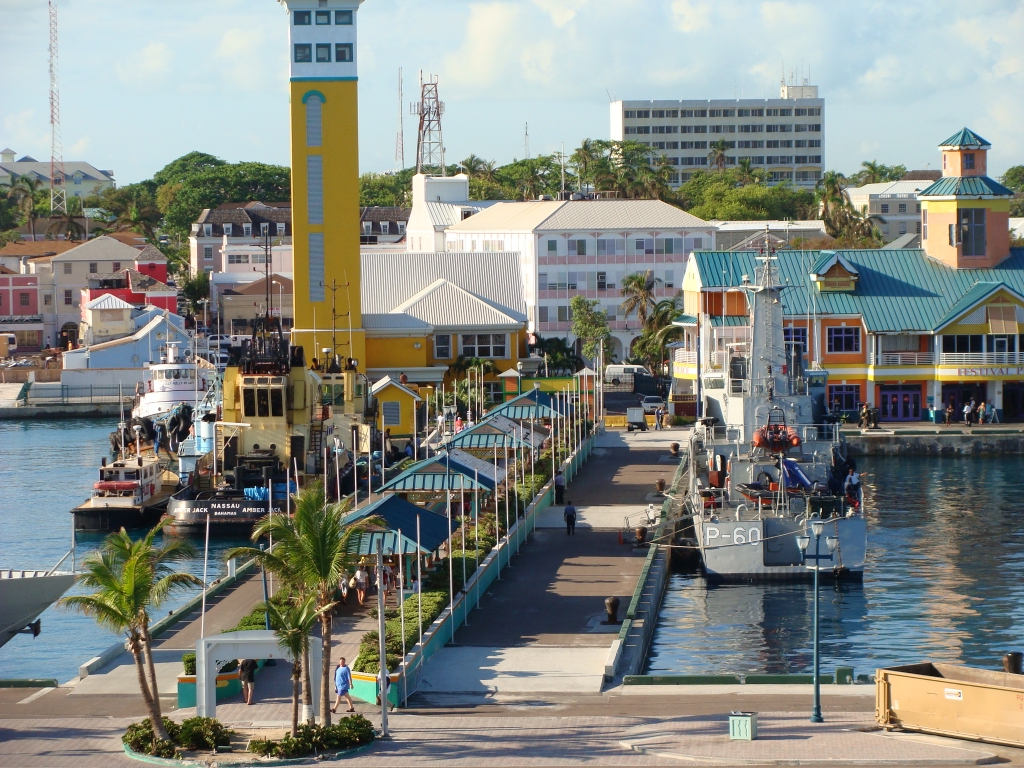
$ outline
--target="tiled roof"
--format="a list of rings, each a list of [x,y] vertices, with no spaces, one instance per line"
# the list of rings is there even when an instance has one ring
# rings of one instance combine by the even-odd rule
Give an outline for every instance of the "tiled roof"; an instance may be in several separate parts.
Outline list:
[[[50,177],[50,163],[37,161],[29,156],[25,156],[17,161],[10,163],[0,163],[0,175],[13,174],[36,177],[48,181]],[[87,162],[71,161],[64,161],[64,178],[73,179],[77,173],[81,179],[87,181],[113,182],[113,172],[108,170],[99,170]]]
[[[22,240],[8,243],[0,248],[0,256],[15,257],[26,256],[35,259],[48,258],[80,246],[83,243],[64,240],[40,240],[34,241]]]
[[[406,208],[389,206],[360,207],[360,220],[376,222],[383,221],[393,222],[402,221],[408,221],[411,212],[411,208]]]
[[[991,144],[966,127],[939,144],[940,148],[952,147],[973,148],[990,148]]]
[[[151,244],[147,244],[135,257],[136,261],[149,263],[158,262],[166,262],[167,260],[166,256],[155,246]]]
[[[1013,191],[986,176],[969,176],[965,177],[944,177],[935,182],[919,193],[919,197],[932,196],[1004,196],[1013,197]]]
[[[141,273],[133,269],[125,270],[131,290],[137,293],[165,293],[176,294],[176,291],[164,283],[150,276]]]
[[[792,316],[801,316],[813,311],[823,314],[855,316],[862,315],[868,331],[882,333],[933,332],[963,296],[978,283],[1004,283],[1012,291],[1024,296],[1024,249],[1012,249],[1009,256],[993,269],[956,269],[929,257],[920,249],[837,250],[860,274],[855,292],[819,292],[810,284],[809,273],[822,252],[781,251],[776,254],[780,281],[789,287],[781,292],[784,314]],[[743,274],[754,276],[761,263],[752,252],[697,252],[692,257],[703,287],[739,286]]]

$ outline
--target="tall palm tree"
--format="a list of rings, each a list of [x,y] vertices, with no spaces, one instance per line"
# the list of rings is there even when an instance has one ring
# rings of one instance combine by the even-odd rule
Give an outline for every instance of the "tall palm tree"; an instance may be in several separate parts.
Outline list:
[[[594,172],[603,157],[604,149],[603,143],[589,138],[583,140],[580,147],[576,149],[570,157],[570,161],[577,169],[578,188],[581,192],[584,184],[592,184],[594,180]]]
[[[162,218],[160,211],[152,204],[135,193],[123,212],[115,219],[113,226],[115,231],[132,231],[143,235],[151,241],[155,235],[155,230]]]
[[[742,185],[757,184],[762,183],[767,179],[767,174],[765,170],[761,168],[753,167],[749,157],[743,157],[738,160],[736,168],[736,178]]]
[[[36,233],[35,224],[39,216],[36,206],[40,191],[44,188],[41,179],[31,176],[21,175],[12,179],[12,189],[18,201],[19,206],[30,228],[32,238],[34,242]]]
[[[300,682],[303,671],[304,660],[308,659],[309,635],[326,608],[317,609],[314,594],[289,604],[283,610],[271,601],[259,606],[270,614],[272,625],[280,645],[290,656],[292,663],[292,719],[291,734],[293,738],[297,736],[299,714]]]
[[[620,306],[626,318],[634,311],[642,325],[646,324],[650,308],[655,304],[655,286],[662,281],[658,278],[654,277],[652,269],[645,272],[628,275],[622,281],[620,287],[620,294],[625,297]]]
[[[525,161],[525,167],[523,175],[519,180],[519,187],[523,195],[523,201],[536,200],[546,186],[546,181],[537,158]]]
[[[95,618],[101,626],[127,635],[129,649],[135,662],[139,686],[153,725],[155,738],[166,741],[169,737],[163,724],[149,629],[149,609],[158,607],[172,593],[186,587],[202,585],[200,580],[190,574],[174,571],[172,565],[195,556],[195,547],[184,539],[169,539],[160,547],[154,545],[154,538],[170,520],[165,520],[149,531],[143,539],[134,542],[124,529],[107,537],[99,549],[85,560],[79,583],[95,590],[92,594],[63,597],[58,603],[63,607],[79,611]]]
[[[461,161],[460,166],[470,178],[473,178],[479,176],[484,166],[485,162],[483,159],[471,153],[468,157]]]
[[[861,165],[862,170],[857,174],[858,180],[861,184],[877,183],[887,180],[887,171],[886,167],[875,160],[863,161]]]
[[[331,646],[332,623],[330,609],[334,604],[334,597],[341,575],[356,563],[359,540],[365,531],[380,524],[376,517],[347,525],[342,524],[345,515],[340,504],[328,504],[323,485],[317,482],[304,487],[295,498],[294,515],[269,515],[258,522],[252,531],[252,541],[271,536],[274,542],[273,550],[267,551],[251,547],[236,548],[226,553],[226,558],[253,558],[262,566],[277,574],[303,597],[313,597],[321,625],[321,640],[323,652],[321,691],[321,708],[325,726],[330,724]]]
[[[723,172],[726,168],[728,164],[728,158],[727,153],[729,149],[728,143],[725,139],[721,139],[710,144],[710,151],[708,155],[708,166],[717,168],[719,172]]]

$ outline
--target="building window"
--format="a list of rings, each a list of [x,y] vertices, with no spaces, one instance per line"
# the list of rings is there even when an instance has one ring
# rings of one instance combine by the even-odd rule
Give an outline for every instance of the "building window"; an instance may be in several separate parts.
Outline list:
[[[204,237],[208,237],[212,236],[212,225],[210,224],[205,224],[204,227]]]
[[[597,256],[603,256],[624,255],[625,251],[625,240],[617,238],[601,238],[597,240]]]
[[[351,10],[335,11],[335,25],[353,25],[353,13]]]
[[[19,306],[24,307],[28,307],[30,303],[30,294],[23,292],[19,294]]]
[[[249,254],[238,254],[232,253],[228,255],[228,264],[249,264]]]
[[[922,239],[925,240],[928,238],[928,214],[927,210],[922,210]]]
[[[315,21],[316,25],[331,25],[331,11],[315,11]]]
[[[308,63],[312,62],[312,44],[299,43],[294,45],[294,59],[295,63]]]
[[[260,225],[260,232],[261,236],[267,236],[269,233],[269,223],[263,221]]]
[[[230,223],[225,223],[223,226],[224,235],[230,237],[233,233],[233,225]]]
[[[451,352],[451,334],[439,334],[434,337],[435,359],[449,359],[452,357]]]
[[[973,170],[975,167],[975,157],[974,153],[965,153],[963,156],[963,168],[966,170]]]
[[[570,255],[586,255],[586,241],[583,239],[570,239],[567,241],[568,253]]]
[[[919,201],[917,204],[916,202],[916,211],[917,213],[921,213],[922,209],[921,204]]]
[[[898,205],[898,213],[903,214],[907,213],[907,207],[906,203],[901,203],[899,204]]]
[[[960,239],[963,245],[963,256],[984,256],[986,252],[986,208],[967,208],[959,210],[960,230]]]
[[[549,255],[553,255],[557,254],[557,240],[549,239],[547,242],[547,252]]]
[[[364,236],[368,236],[372,234],[372,222],[368,221],[361,222],[362,229],[362,233]]]
[[[280,236],[284,236],[286,231],[286,223],[277,223],[277,234]]]
[[[860,385],[830,385],[828,398],[829,400],[828,405],[834,409],[848,411],[857,409],[861,403],[860,394]]]
[[[667,255],[684,253],[684,242],[682,238],[661,238],[656,241],[656,254],[667,254]]]
[[[44,302],[43,302],[45,306],[51,306],[53,302],[53,298],[50,294],[45,294],[44,297]]]
[[[98,267],[98,263],[94,262],[90,262],[88,270],[89,274],[96,274],[99,272]]]
[[[674,274],[674,270],[666,270],[664,275],[663,288],[670,289],[675,287]]]
[[[569,322],[569,307],[565,305],[557,306],[557,316],[558,322]]]
[[[880,212],[883,214],[888,214],[889,212],[889,204],[885,203],[883,203],[880,207]]]
[[[406,231],[406,223],[407,222],[403,221],[396,222],[397,227],[397,231],[399,235],[404,235]]]
[[[401,404],[397,401],[384,401],[382,404],[382,418],[384,427],[401,426]]]
[[[898,228],[898,234],[903,235],[907,233],[907,223],[904,221],[900,221]]]
[[[654,238],[636,238],[634,242],[634,254],[653,255],[654,253]]]
[[[338,62],[353,62],[353,44],[349,43],[340,43],[335,45],[335,60]]]
[[[984,337],[981,335],[944,335],[942,338],[942,349],[943,353],[976,353],[984,351]]]
[[[293,15],[294,25],[298,26],[311,25],[311,12],[307,10],[308,11],[295,11]]]
[[[64,305],[69,306],[73,305],[72,290],[68,289],[64,289]]]
[[[389,235],[389,222],[383,221],[379,223],[381,235]]]
[[[545,323],[549,322],[549,310],[548,306],[538,306],[538,318],[540,323]]]
[[[483,358],[507,358],[507,346],[505,334],[465,334],[461,336],[462,349],[461,354],[468,358],[476,357]]]
[[[250,237],[252,233],[252,228],[251,224],[243,224],[243,236]]]
[[[807,343],[807,329],[800,327],[787,327],[783,329],[784,333],[784,340],[787,351],[787,359],[790,355],[791,351],[794,346],[798,348],[802,353],[806,355],[808,350]]]
[[[597,290],[608,290],[607,272],[597,272],[596,278],[597,280]],[[612,287],[614,288],[614,283]]]
[[[204,260],[213,260],[213,247],[209,245],[204,246]]]
[[[916,232],[917,234],[921,234],[922,230],[922,225],[920,221],[918,221],[914,224],[916,224]]]
[[[859,353],[861,345],[860,342],[860,327],[829,327],[827,330],[827,351],[830,353]]]
[[[316,63],[329,63],[331,60],[331,44],[327,43],[325,44],[316,44]]]

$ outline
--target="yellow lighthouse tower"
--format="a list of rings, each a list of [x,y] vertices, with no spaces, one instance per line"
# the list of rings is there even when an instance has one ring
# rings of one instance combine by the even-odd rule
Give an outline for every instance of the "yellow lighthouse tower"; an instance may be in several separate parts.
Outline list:
[[[320,356],[320,348],[335,346],[333,354],[357,360],[361,367],[365,360],[365,337],[361,327],[360,288],[357,91],[357,13],[362,0],[281,0],[289,12],[292,221],[294,265],[294,330],[291,344],[304,346],[308,358]]]

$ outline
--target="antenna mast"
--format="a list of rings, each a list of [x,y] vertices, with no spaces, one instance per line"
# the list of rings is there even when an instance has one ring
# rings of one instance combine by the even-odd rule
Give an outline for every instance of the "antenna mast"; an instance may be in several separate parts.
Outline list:
[[[397,170],[400,171],[405,168],[404,149],[404,138],[403,115],[403,82],[402,69],[400,66],[398,74],[398,126],[396,140],[396,147],[395,160],[397,164]]]
[[[66,214],[67,208],[60,124],[58,77],[58,26],[57,9],[55,0],[49,0],[49,66],[50,88],[49,92],[51,132],[50,191],[51,212]]]
[[[528,123],[524,123],[524,141],[525,159],[530,159],[529,135],[528,130]]]
[[[420,102],[411,105],[412,114],[418,114],[420,118],[417,139],[417,173],[425,173],[424,168],[436,168],[441,176],[446,175],[441,127],[441,119],[444,109],[444,103],[438,100],[438,79],[436,75],[430,75],[427,82],[423,81],[422,70],[420,74],[421,96]]]

